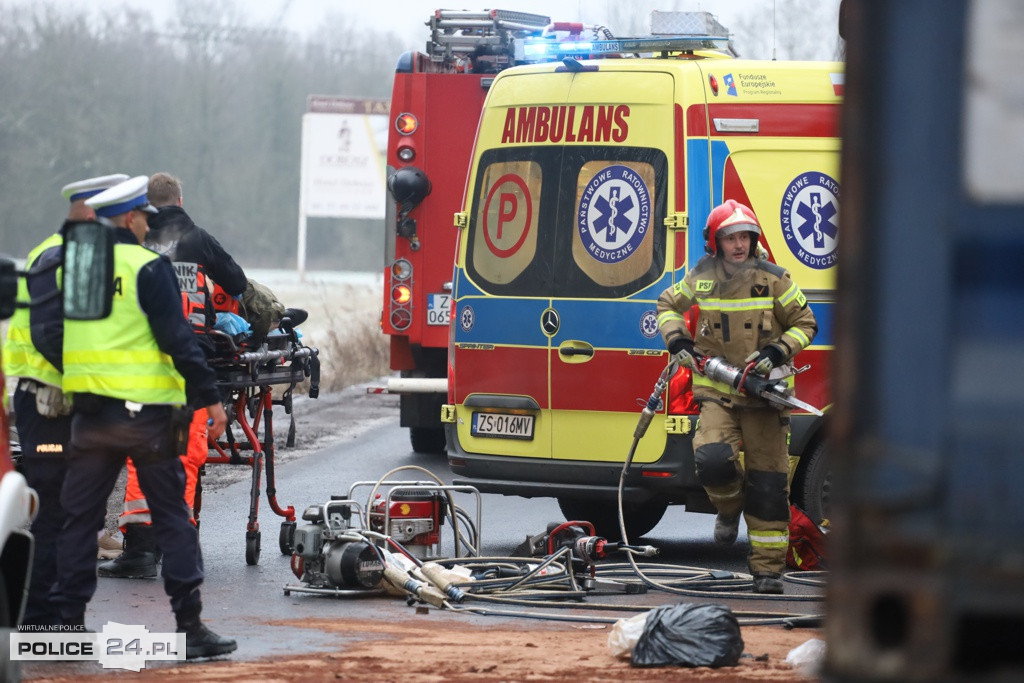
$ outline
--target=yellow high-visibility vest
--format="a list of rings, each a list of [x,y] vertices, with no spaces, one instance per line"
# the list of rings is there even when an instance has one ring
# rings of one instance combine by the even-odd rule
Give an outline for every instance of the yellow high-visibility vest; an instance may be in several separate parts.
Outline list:
[[[60,371],[41,354],[32,343],[30,327],[30,313],[28,308],[17,308],[10,320],[2,357],[4,372],[8,378],[13,377],[27,378],[59,388],[63,385]],[[56,232],[29,252],[26,262],[26,269],[30,269],[42,253],[48,249],[62,244],[62,236]],[[25,278],[19,278],[17,286],[17,301],[26,303],[31,300]]]
[[[142,267],[160,256],[139,245],[118,243],[114,248],[114,267],[115,289],[111,313],[106,319],[92,321],[66,320],[63,351],[64,371],[63,390],[67,393],[85,392],[144,404],[168,404],[183,405],[186,401],[184,378],[177,372],[169,355],[160,350],[154,337],[146,315],[138,303],[137,276]]]

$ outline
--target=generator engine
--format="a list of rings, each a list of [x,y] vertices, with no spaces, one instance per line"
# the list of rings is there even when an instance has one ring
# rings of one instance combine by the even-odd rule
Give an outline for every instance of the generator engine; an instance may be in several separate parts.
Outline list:
[[[352,500],[333,498],[323,506],[311,506],[303,512],[302,519],[309,523],[298,526],[294,533],[294,550],[291,561],[291,568],[296,577],[313,588],[334,589],[368,589],[376,587],[383,577],[384,566],[377,549],[365,539],[352,531]]]
[[[368,517],[370,529],[379,533],[386,534],[402,544],[404,548],[419,559],[425,559],[433,557],[438,546],[440,537],[440,529],[444,519],[444,501],[442,492],[428,489],[406,489],[398,488],[387,498],[380,498],[371,506]]]

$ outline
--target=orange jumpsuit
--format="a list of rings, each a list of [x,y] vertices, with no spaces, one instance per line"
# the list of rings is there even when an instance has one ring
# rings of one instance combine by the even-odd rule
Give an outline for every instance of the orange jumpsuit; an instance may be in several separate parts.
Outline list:
[[[194,412],[189,431],[187,451],[185,455],[180,456],[186,475],[186,485],[184,497],[194,524],[195,520],[193,513],[199,468],[205,463],[208,455],[208,430],[206,409],[203,408]],[[123,512],[119,519],[119,527],[124,534],[126,524],[151,524],[151,517],[148,505],[139,485],[135,466],[130,457],[126,463],[128,473]]]

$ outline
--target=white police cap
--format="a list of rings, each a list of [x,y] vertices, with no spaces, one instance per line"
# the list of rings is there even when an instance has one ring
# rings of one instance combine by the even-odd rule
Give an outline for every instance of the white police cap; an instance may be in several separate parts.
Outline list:
[[[62,194],[64,198],[72,202],[87,198],[97,194],[130,178],[127,174],[115,174],[91,178],[70,183],[64,186],[62,190]]]
[[[145,175],[139,175],[124,181],[86,200],[85,204],[94,210],[101,217],[109,218],[123,214],[133,210],[141,210],[155,215],[159,211],[149,203],[147,196],[149,177]]]

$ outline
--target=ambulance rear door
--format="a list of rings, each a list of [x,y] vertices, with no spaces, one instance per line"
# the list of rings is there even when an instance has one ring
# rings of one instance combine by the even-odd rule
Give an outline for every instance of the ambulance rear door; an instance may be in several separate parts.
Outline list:
[[[460,443],[468,453],[578,460],[619,461],[625,459],[640,410],[637,399],[647,397],[666,360],[657,328],[655,306],[660,291],[667,286],[665,217],[670,185],[668,150],[673,149],[673,76],[662,72],[608,70],[603,63],[598,72],[502,73],[494,83],[482,117],[469,211],[456,276],[456,306],[453,324],[453,389]],[[652,429],[635,457],[639,463],[658,459],[665,448],[664,429]]]
[[[471,174],[465,228],[459,241],[458,266],[455,273],[450,374],[459,443],[470,454],[550,459],[551,455],[551,429],[549,391],[549,356],[550,294],[555,275],[553,239],[557,228],[560,147],[550,141],[550,111],[563,107],[573,75],[566,73],[531,73],[513,76],[509,70],[499,75],[490,90],[477,137],[477,154]],[[564,137],[564,118],[558,139]]]
[[[656,323],[656,300],[671,276],[666,272],[667,230],[665,226],[674,136],[674,78],[670,72],[618,70],[612,61],[601,63],[598,71],[575,74],[567,100],[575,106],[576,119],[611,111],[613,125],[610,139],[595,134],[593,142],[579,140],[562,148],[557,237],[554,254],[555,270],[548,314],[556,325],[550,328],[550,391],[553,458],[620,463],[629,451],[640,410],[638,403],[648,396],[667,359]],[[634,460],[639,463],[658,460],[665,449],[666,435],[659,418],[639,445]]]

